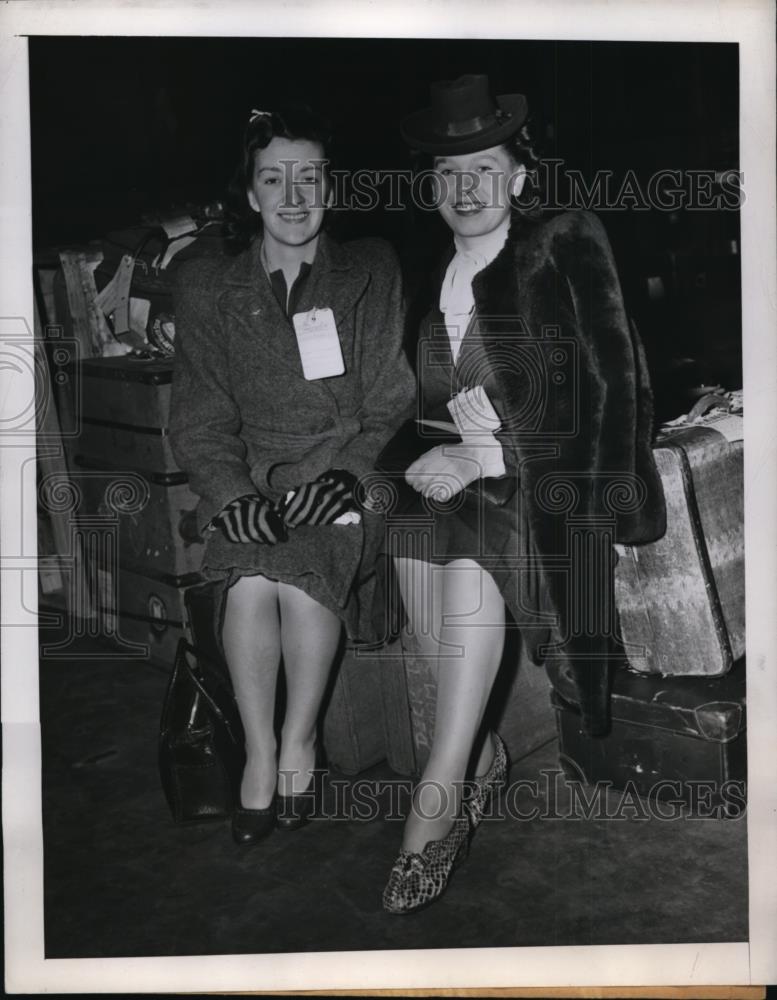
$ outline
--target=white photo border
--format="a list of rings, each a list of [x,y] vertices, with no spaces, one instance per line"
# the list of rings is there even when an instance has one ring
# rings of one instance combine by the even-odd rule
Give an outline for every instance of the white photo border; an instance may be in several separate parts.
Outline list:
[[[602,0],[480,0],[476,19],[469,0],[384,0],[379,5],[346,0],[185,3],[118,0],[19,0],[0,9],[0,219],[0,324],[33,332],[32,256],[27,37],[33,35],[313,36],[322,37],[491,38],[738,42],[740,55],[740,143],[746,200],[741,210],[743,339],[746,443],[745,454],[749,799],[748,818],[750,938],[746,943],[479,949],[475,962],[471,950],[402,951],[152,958],[45,960],[43,934],[43,884],[37,655],[37,585],[34,563],[15,556],[35,552],[35,518],[22,518],[17,477],[34,451],[34,441],[0,439],[3,476],[1,533],[3,773],[6,991],[11,992],[201,992],[221,990],[393,989],[471,987],[762,984],[777,981],[777,849],[777,653],[777,445],[777,243],[775,237],[775,22],[771,0],[633,0],[616,4]],[[19,412],[33,385],[15,376],[0,391],[1,412]],[[26,627],[14,617],[22,580],[30,612]]]

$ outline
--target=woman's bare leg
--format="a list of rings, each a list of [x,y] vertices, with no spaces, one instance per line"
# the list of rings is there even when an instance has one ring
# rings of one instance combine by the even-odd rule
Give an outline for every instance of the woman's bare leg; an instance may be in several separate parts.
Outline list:
[[[317,722],[322,699],[341,637],[341,623],[339,618],[297,587],[281,583],[279,589],[281,624],[281,642],[287,689],[286,712],[282,730],[278,785],[279,795],[289,795],[303,792],[308,788],[315,763],[315,742]]]
[[[500,663],[504,644],[505,609],[501,595],[491,575],[470,560],[455,560],[442,570],[441,615],[439,635],[442,654],[439,659],[435,733],[431,750],[405,829],[403,846],[410,851],[420,851],[427,842],[446,835],[460,807],[462,789],[475,740]],[[475,770],[479,773],[487,768],[493,751],[487,740]]]
[[[273,724],[276,700],[276,690],[281,651],[281,635],[279,615],[278,583],[259,575],[240,577],[227,593],[222,640],[246,738],[246,763],[241,785],[241,801],[244,808],[258,809],[268,807],[276,790],[277,776],[276,743]]]
[[[439,652],[439,631],[442,619],[442,567],[434,567],[430,563],[414,559],[397,557],[394,561],[403,602],[408,615],[408,630],[412,633],[418,653],[423,657],[428,659],[436,675]]]

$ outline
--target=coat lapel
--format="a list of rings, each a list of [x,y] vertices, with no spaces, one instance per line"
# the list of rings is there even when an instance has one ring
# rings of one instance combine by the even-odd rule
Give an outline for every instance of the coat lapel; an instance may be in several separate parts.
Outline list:
[[[356,261],[347,248],[336,243],[323,232],[319,239],[319,245],[309,278],[303,289],[298,308],[303,312],[315,308],[331,308],[339,331],[346,329],[348,317],[363,294],[369,279],[369,273]]]
[[[297,357],[293,333],[275,297],[261,262],[261,240],[256,239],[246,251],[234,259],[225,277],[225,287],[220,300],[221,309],[235,318],[237,328],[245,332],[248,339],[262,344],[262,350],[272,356],[274,364],[296,373],[301,373],[301,366]]]
[[[256,239],[248,250],[235,259],[225,279],[225,289],[222,296],[222,308],[239,318],[262,340],[263,348],[270,352],[278,363],[301,377],[302,370],[292,325],[277,302],[261,261],[261,239]],[[352,357],[352,325],[347,319],[367,286],[369,274],[347,250],[322,233],[310,274],[300,296],[297,311],[304,312],[314,308],[331,308],[340,335],[344,357]]]
[[[501,337],[510,332],[505,330],[504,322],[506,318],[515,319],[522,316],[520,274],[524,272],[524,261],[528,230],[532,223],[514,214],[505,245],[497,256],[489,265],[476,275],[473,281],[473,292],[480,321],[480,329],[484,332],[497,334]],[[525,333],[523,323],[516,323],[515,334]],[[493,326],[496,319],[500,321],[498,326]]]

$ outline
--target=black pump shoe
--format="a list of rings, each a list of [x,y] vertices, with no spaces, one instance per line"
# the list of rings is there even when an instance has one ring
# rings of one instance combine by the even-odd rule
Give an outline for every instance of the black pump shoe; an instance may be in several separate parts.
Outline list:
[[[318,744],[315,754],[315,763],[307,789],[303,792],[290,795],[276,795],[277,809],[275,822],[278,829],[286,831],[297,830],[306,824],[315,811],[317,803],[321,795],[324,777],[328,770],[326,759],[323,751]]]
[[[287,796],[277,795],[277,810],[275,818],[275,823],[280,830],[291,831],[298,829],[306,824],[315,810],[315,774],[311,779],[309,786],[305,792]]]
[[[234,809],[232,816],[232,835],[235,842],[241,845],[252,845],[266,838],[274,830],[276,813],[276,796],[274,796],[269,806],[262,809],[247,809],[239,806]]]

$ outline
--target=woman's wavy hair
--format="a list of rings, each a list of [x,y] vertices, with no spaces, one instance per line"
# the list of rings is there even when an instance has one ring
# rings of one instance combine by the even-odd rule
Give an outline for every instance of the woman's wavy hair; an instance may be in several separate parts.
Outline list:
[[[517,198],[510,196],[513,211],[523,216],[534,219],[541,217],[545,194],[540,157],[531,128],[531,122],[526,122],[517,133],[502,145],[518,164],[526,168],[526,179],[520,194]]]
[[[226,234],[227,248],[235,254],[245,249],[262,229],[261,216],[250,207],[247,192],[253,173],[257,151],[265,149],[275,137],[293,140],[307,140],[321,145],[327,173],[331,172],[332,135],[329,122],[303,102],[287,102],[271,113],[255,115],[246,125],[242,139],[242,147],[238,163],[228,184],[225,202]]]

